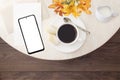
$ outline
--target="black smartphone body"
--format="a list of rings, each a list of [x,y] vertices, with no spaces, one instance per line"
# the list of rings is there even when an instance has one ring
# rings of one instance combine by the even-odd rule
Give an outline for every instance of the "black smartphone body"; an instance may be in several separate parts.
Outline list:
[[[20,28],[23,38],[25,44],[28,54],[31,54],[42,51],[45,49],[42,38],[39,28],[36,17],[34,16],[36,15],[29,15],[18,19],[18,21]]]

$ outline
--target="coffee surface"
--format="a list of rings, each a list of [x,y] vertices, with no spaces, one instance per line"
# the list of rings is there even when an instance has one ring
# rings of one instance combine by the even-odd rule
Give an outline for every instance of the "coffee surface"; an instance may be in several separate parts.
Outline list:
[[[73,42],[76,38],[77,34],[77,32],[73,25],[68,24],[64,24],[66,25],[61,26],[59,30],[58,31],[58,37],[61,41],[65,43],[69,43]]]

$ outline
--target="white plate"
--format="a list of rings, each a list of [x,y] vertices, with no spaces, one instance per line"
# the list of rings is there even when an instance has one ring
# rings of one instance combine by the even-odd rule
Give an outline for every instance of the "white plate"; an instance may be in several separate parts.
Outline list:
[[[79,40],[74,43],[75,44],[69,44],[71,45],[67,44],[60,43],[56,45],[52,43],[51,44],[55,49],[61,52],[66,53],[71,53],[77,51],[79,48],[80,50],[80,48],[84,43],[86,39],[86,33],[80,30],[79,31],[79,36],[80,34]],[[64,24],[63,17],[62,17],[56,16],[58,17],[51,17],[53,18],[49,20],[52,20],[47,24],[50,24],[51,26],[47,26],[47,27],[51,27],[52,25],[54,26],[59,27],[63,24]],[[69,17],[73,22],[75,24],[82,27],[82,28],[86,29],[85,25],[84,24],[81,20],[80,18],[76,18],[72,16],[69,16]],[[49,35],[46,36],[49,37]]]

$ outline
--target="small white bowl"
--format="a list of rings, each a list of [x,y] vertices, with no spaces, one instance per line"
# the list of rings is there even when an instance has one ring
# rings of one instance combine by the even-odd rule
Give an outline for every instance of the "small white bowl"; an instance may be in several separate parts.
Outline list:
[[[97,6],[96,13],[95,14],[97,19],[102,22],[107,22],[113,18],[114,17],[118,16],[118,14],[114,12],[112,8],[108,6],[99,6],[98,8]]]

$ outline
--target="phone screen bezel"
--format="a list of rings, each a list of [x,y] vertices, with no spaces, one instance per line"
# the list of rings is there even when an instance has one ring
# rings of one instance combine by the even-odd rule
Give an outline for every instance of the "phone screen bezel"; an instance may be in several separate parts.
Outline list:
[[[30,15],[29,15],[18,19],[18,21],[20,28],[23,38],[25,45],[25,46],[27,50],[28,54],[31,54],[39,52],[45,50],[45,48],[42,38],[39,28],[37,21],[37,20],[34,14]],[[31,52],[28,51],[28,49],[25,38],[22,28],[20,21],[21,20],[25,18],[26,18],[33,16],[35,20],[39,34],[40,38],[42,43],[43,49],[38,50]]]

